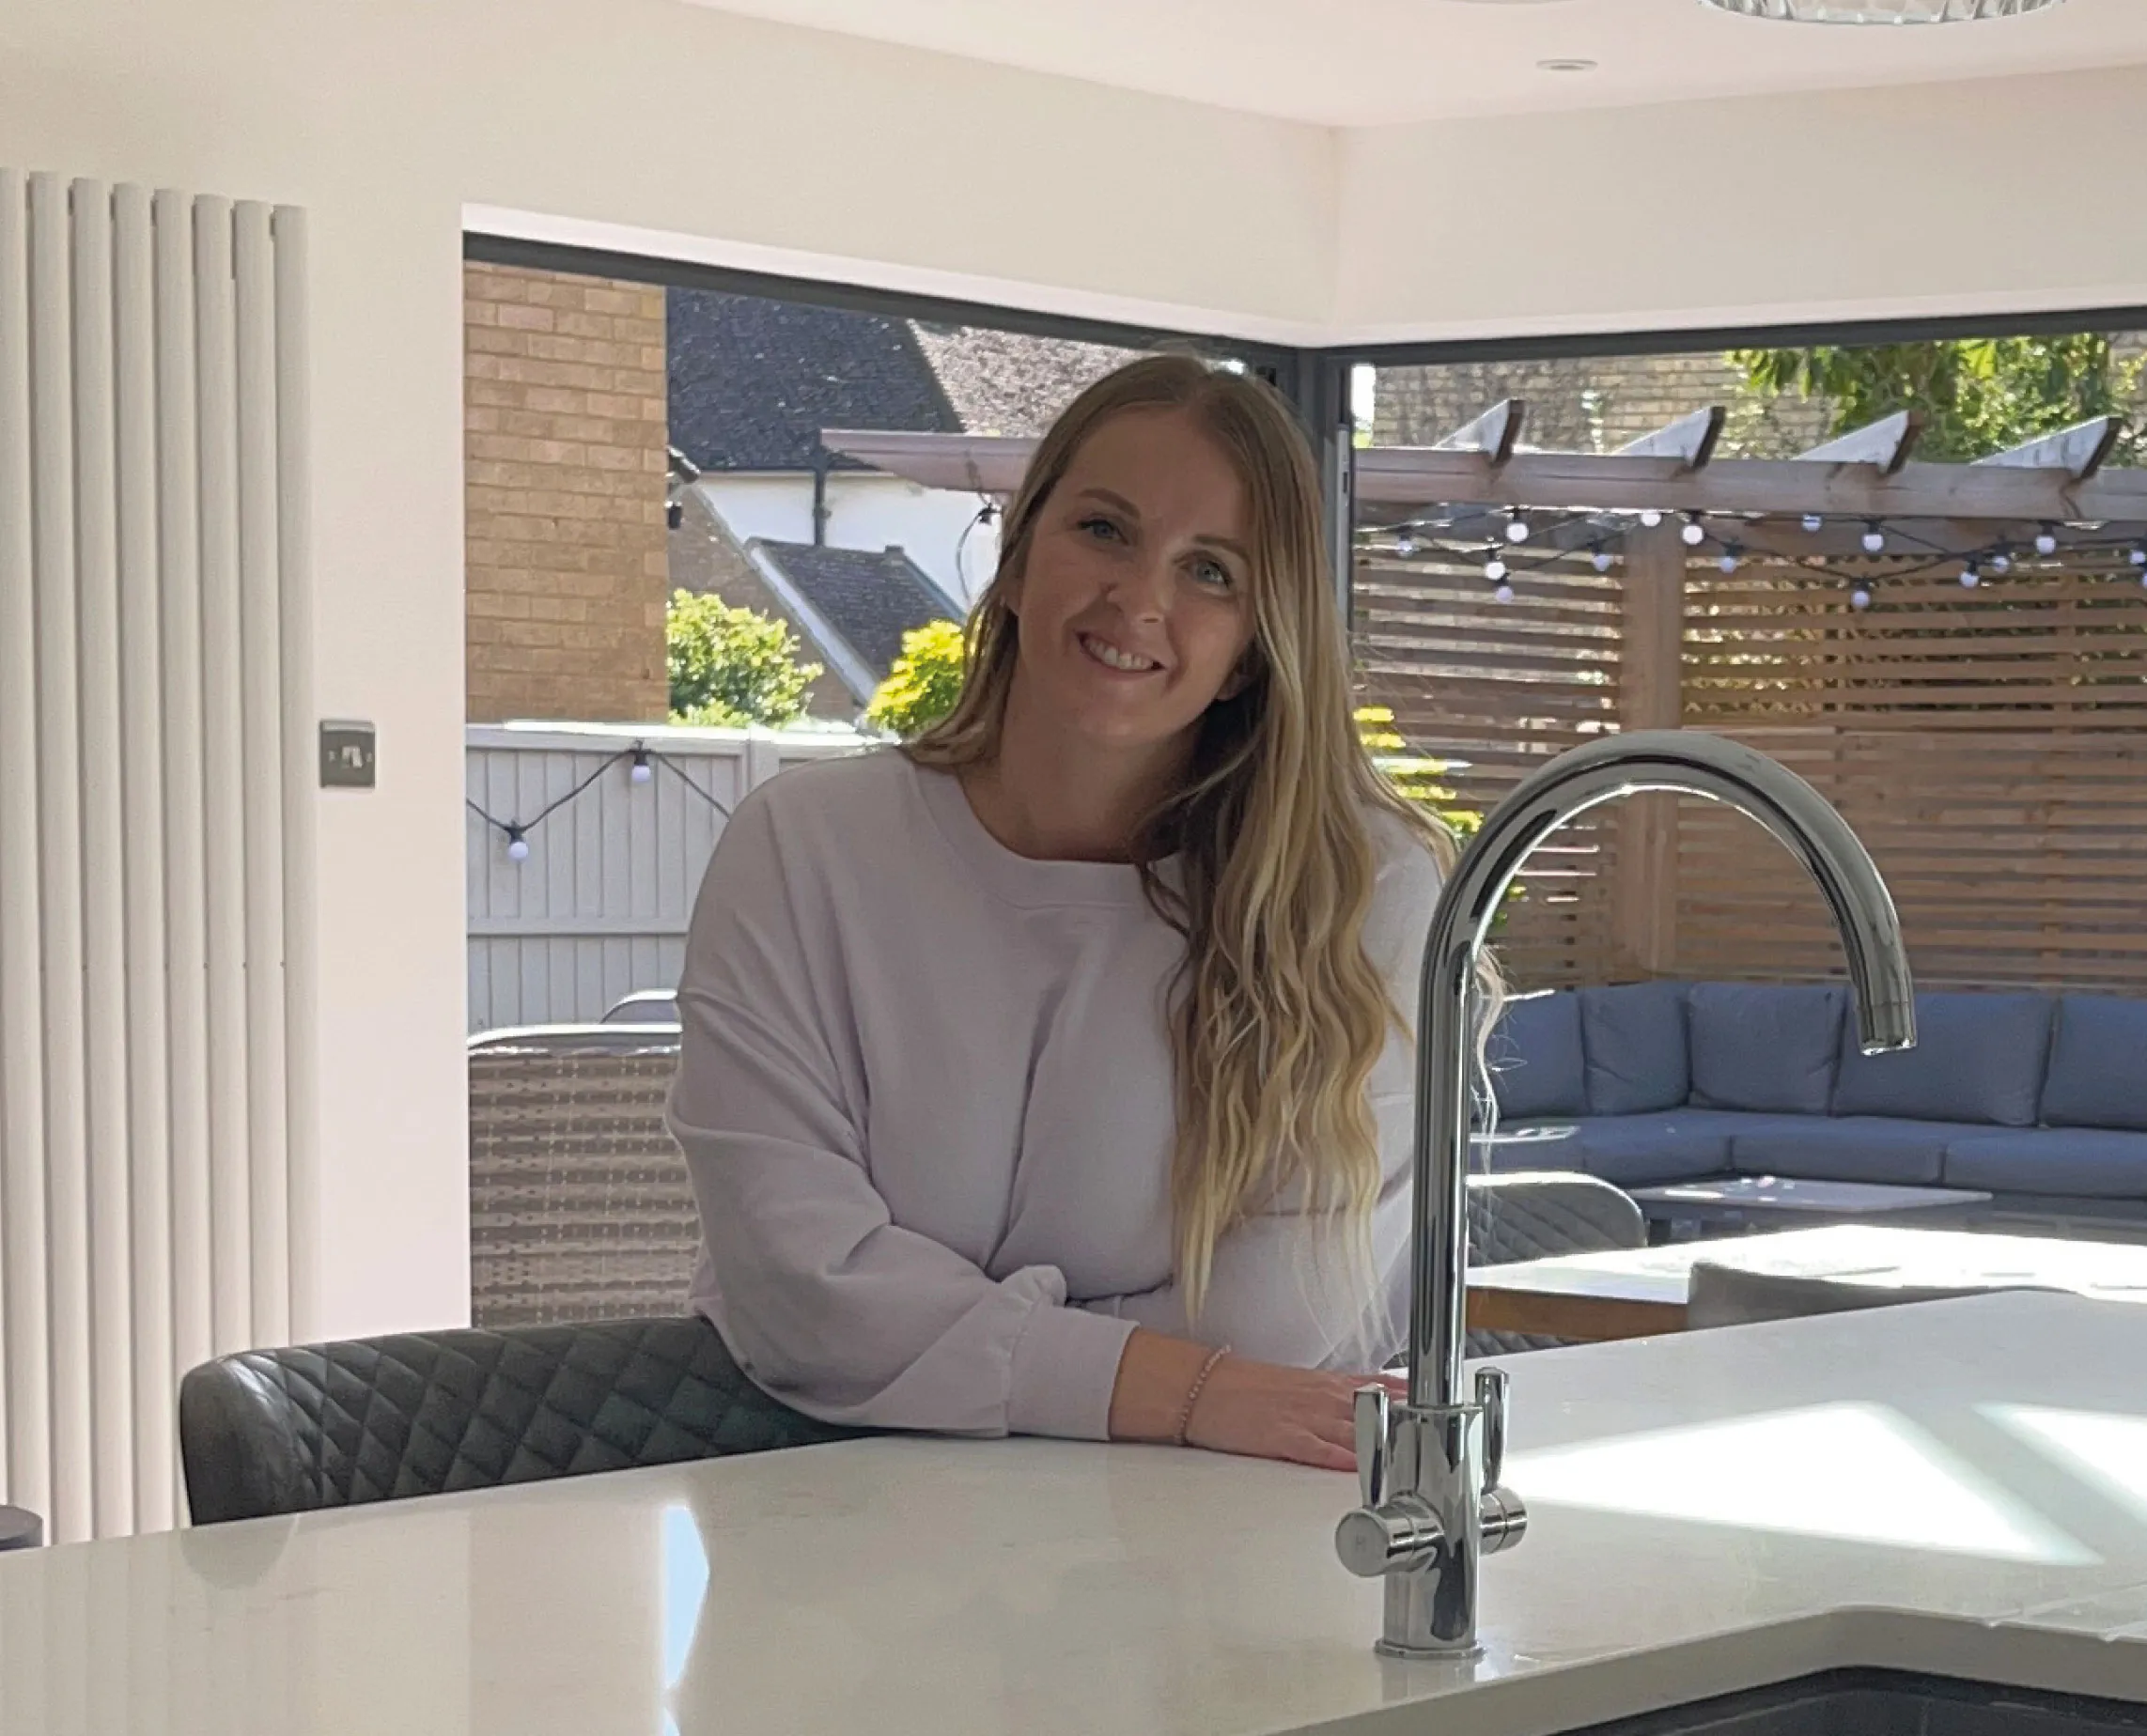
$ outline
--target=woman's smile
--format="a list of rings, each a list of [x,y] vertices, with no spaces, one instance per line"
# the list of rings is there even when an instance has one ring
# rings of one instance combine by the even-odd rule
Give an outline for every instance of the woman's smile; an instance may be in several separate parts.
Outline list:
[[[1091,632],[1083,632],[1077,635],[1079,643],[1092,659],[1116,674],[1138,676],[1163,673],[1163,665],[1156,659],[1121,648],[1100,635]]]

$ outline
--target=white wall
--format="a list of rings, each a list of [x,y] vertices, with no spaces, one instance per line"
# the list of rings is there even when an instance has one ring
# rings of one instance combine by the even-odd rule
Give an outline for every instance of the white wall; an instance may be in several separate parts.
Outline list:
[[[1249,323],[1315,319],[1330,296],[1331,141],[1315,131],[734,19],[673,0],[196,0],[150,7],[119,0],[9,0],[0,17],[0,163],[302,204],[313,213],[319,699],[322,714],[378,721],[381,787],[321,801],[323,1187],[318,1331],[343,1334],[457,1322],[467,1308],[462,612],[461,227],[465,205],[484,204],[1002,280],[1004,294],[1104,306],[1120,298],[1221,310]]]
[[[838,472],[830,477],[826,494],[829,516],[827,541],[834,547],[878,551],[897,545],[957,603],[972,603],[996,569],[997,522],[971,526],[982,500],[974,494],[925,488],[893,476]],[[813,487],[810,475],[708,473],[692,486],[717,510],[740,542],[755,537],[805,544],[813,540]]]
[[[1333,323],[1338,337],[1367,341],[2108,306],[2147,302],[2147,227],[2135,220],[2138,177],[2147,155],[2147,67],[2072,74],[1591,111],[1367,130],[1343,135],[1340,262]]]

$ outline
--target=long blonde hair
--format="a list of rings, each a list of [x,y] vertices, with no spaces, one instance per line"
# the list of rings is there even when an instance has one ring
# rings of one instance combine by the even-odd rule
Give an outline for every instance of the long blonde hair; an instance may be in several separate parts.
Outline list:
[[[1450,871],[1455,844],[1441,823],[1398,795],[1373,764],[1353,725],[1349,659],[1323,535],[1321,496],[1310,450],[1286,404],[1265,383],[1178,354],[1139,360],[1090,385],[1043,437],[1005,516],[999,568],[970,619],[965,683],[955,710],[907,748],[918,764],[952,770],[994,760],[1017,663],[1018,625],[1010,606],[1046,504],[1084,442],[1110,419],[1135,411],[1189,411],[1232,463],[1246,492],[1254,630],[1242,689],[1204,714],[1187,781],[1144,819],[1134,850],[1150,903],[1188,942],[1171,1000],[1177,1125],[1172,1182],[1176,1277],[1195,1315],[1208,1287],[1217,1239],[1250,1214],[1293,1197],[1326,1228],[1342,1225],[1360,1271],[1370,1273],[1369,1218],[1383,1179],[1368,1079],[1400,1015],[1362,941],[1378,866],[1370,817],[1391,814]],[[1166,882],[1156,864],[1174,855],[1178,871]]]

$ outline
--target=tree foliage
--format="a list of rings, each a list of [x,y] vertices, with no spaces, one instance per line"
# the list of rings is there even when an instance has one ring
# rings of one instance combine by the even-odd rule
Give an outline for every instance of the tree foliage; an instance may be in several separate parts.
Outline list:
[[[1925,422],[1916,454],[1932,460],[1967,461],[2095,416],[2127,411],[2139,380],[2140,361],[2119,359],[2107,333],[2083,333],[2055,335],[1946,340],[1890,345],[1750,349],[1732,352],[1731,360],[1744,370],[1750,393],[1763,398],[1793,394],[1828,399],[1834,407],[1832,433],[1846,433],[1902,409],[1919,411]],[[2138,461],[2129,435],[2124,461]]]
[[[964,677],[965,647],[963,628],[952,620],[938,620],[904,633],[903,649],[866,707],[866,721],[905,740],[913,738],[954,710]]]
[[[800,660],[801,644],[789,625],[741,607],[729,607],[717,596],[680,590],[674,592],[665,615],[671,719],[676,723],[709,726],[782,725],[795,721],[804,710],[808,690],[823,672],[822,665]]]

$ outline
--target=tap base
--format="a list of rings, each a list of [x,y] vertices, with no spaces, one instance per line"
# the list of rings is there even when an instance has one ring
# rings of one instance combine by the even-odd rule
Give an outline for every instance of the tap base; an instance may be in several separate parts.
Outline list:
[[[1397,1642],[1382,1637],[1375,1642],[1373,1650],[1380,1656],[1409,1662],[1468,1662],[1480,1657],[1484,1651],[1481,1644],[1472,1640],[1464,1644],[1450,1646],[1416,1646]]]

